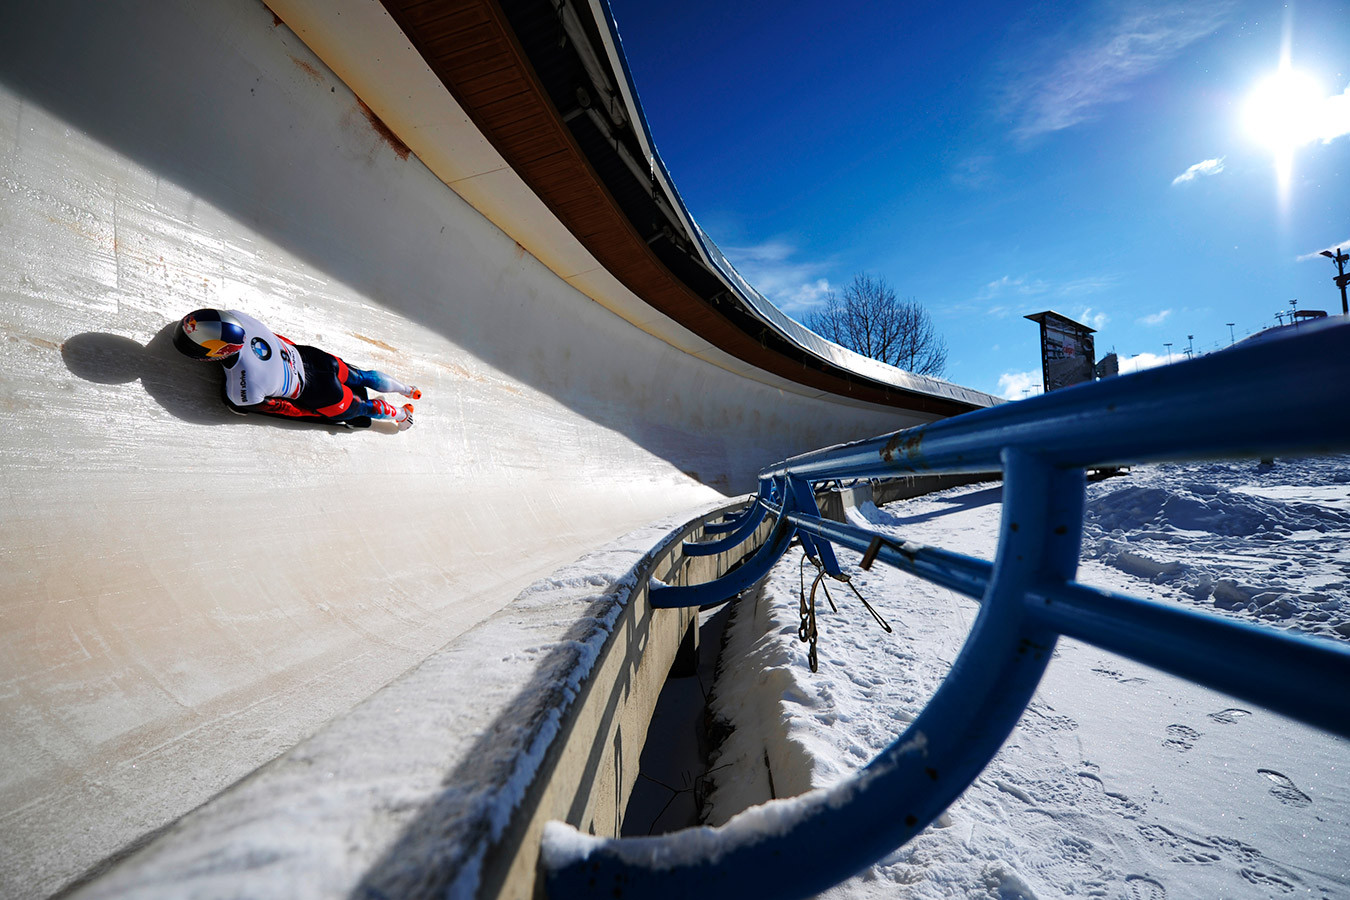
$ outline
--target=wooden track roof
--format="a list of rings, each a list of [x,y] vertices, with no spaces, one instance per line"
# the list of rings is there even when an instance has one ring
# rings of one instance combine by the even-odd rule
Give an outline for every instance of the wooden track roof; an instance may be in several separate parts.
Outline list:
[[[953,415],[975,407],[954,400],[908,391],[865,378],[812,356],[724,298],[722,285],[665,230],[667,240],[660,254],[652,245],[662,243],[661,230],[652,222],[633,222],[643,214],[641,189],[656,192],[619,168],[602,143],[591,138],[589,154],[556,106],[553,96],[571,96],[575,86],[561,83],[559,54],[567,51],[567,41],[550,3],[512,2],[510,14],[497,0],[380,0],[419,53],[494,147],[538,197],[604,267],[639,298],[719,349],[778,376],[831,393],[890,406],[939,415]],[[532,42],[548,49],[532,61],[512,24],[512,17],[546,33]],[[556,80],[548,86],[536,70],[548,67]],[[608,168],[608,180],[597,169],[597,164]],[[575,109],[569,119],[583,118]],[[671,270],[679,265],[684,278]],[[625,192],[622,204],[615,192]]]

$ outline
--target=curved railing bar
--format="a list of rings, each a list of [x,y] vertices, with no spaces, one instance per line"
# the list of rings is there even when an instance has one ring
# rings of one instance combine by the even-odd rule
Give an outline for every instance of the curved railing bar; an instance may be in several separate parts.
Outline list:
[[[741,590],[767,572],[796,533],[807,547],[838,543],[864,552],[964,593],[985,592],[972,632],[942,686],[909,729],[856,776],[829,790],[748,810],[718,829],[691,829],[655,839],[590,839],[555,823],[546,831],[542,862],[552,896],[684,897],[699,892],[750,892],[759,897],[804,897],[825,889],[912,837],[963,791],[993,756],[1030,700],[1059,633],[1067,634],[1345,735],[1350,718],[1343,687],[1350,675],[1350,650],[1075,584],[1085,467],[1176,459],[1262,456],[1350,449],[1350,407],[1343,402],[1350,377],[1350,324],[1335,322],[1286,340],[1270,340],[1157,370],[1118,378],[794,458],[761,473],[760,498],[778,518],[769,543],[734,575],[703,585],[658,588],[668,601],[697,595],[703,603],[734,583]],[[982,472],[1003,468],[1004,495],[998,554],[993,565],[821,520],[808,486],[819,481],[882,476],[898,471]],[[812,866],[786,865],[809,857]]]
[[[706,523],[703,528],[705,534],[723,534],[733,531],[741,525],[746,517],[754,514],[756,507],[760,504],[756,501],[743,508],[724,516],[723,521]]]
[[[797,529],[780,519],[765,542],[749,559],[723,577],[715,581],[692,585],[653,584],[649,592],[649,601],[654,608],[672,608],[688,606],[706,606],[725,601],[761,580],[786,551]]]
[[[685,541],[682,546],[682,552],[687,556],[702,556],[715,555],[738,546],[753,535],[767,514],[765,505],[757,501],[751,508],[751,513],[743,517],[736,529],[726,536],[716,540],[701,542]]]

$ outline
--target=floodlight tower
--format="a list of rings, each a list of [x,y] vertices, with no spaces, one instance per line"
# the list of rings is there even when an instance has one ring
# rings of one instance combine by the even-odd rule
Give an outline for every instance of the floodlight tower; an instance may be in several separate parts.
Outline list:
[[[1350,254],[1345,253],[1338,247],[1334,253],[1329,250],[1323,250],[1319,254],[1332,260],[1338,269],[1338,274],[1333,281],[1339,287],[1342,300],[1343,314],[1350,315],[1350,304],[1347,300],[1347,285],[1350,285],[1350,275],[1345,274],[1345,263],[1350,260]]]

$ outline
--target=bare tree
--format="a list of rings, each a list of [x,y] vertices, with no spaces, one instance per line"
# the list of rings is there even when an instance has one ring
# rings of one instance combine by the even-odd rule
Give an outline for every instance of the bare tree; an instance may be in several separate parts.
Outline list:
[[[899,300],[884,280],[862,273],[855,276],[841,295],[827,294],[825,308],[807,315],[804,325],[822,336],[861,354],[917,374],[942,376],[948,356],[945,340],[938,334],[926,309],[914,299]]]

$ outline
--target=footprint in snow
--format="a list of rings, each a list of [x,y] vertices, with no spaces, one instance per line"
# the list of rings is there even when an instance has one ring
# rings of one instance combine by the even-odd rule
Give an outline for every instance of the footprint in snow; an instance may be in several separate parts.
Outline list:
[[[1145,812],[1145,808],[1124,794],[1106,789],[1105,783],[1100,776],[1090,771],[1078,771],[1077,776],[1084,790],[1090,795],[1099,795],[1121,815],[1126,818],[1135,819]]]
[[[1126,883],[1129,888],[1131,900],[1163,900],[1167,895],[1166,889],[1160,882],[1150,877],[1135,874],[1126,876]]]
[[[1254,868],[1241,868],[1239,873],[1246,881],[1255,886],[1264,890],[1277,890],[1282,893],[1290,893],[1296,890],[1296,884],[1273,873]]]
[[[1055,713],[1053,707],[1036,701],[1027,707],[1028,712],[1034,714],[1036,719],[1029,715],[1024,717],[1021,724],[1034,733],[1041,734],[1077,730],[1080,724],[1070,716]]]
[[[1230,856],[1247,863],[1254,863],[1265,859],[1260,851],[1255,847],[1235,838],[1216,835],[1210,835],[1207,840],[1214,846]]]
[[[1312,805],[1312,801],[1310,797],[1296,787],[1292,780],[1278,771],[1263,768],[1257,770],[1258,774],[1262,775],[1275,784],[1269,791],[1279,800],[1286,805],[1303,808]]]
[[[1144,684],[1149,683],[1147,679],[1140,677],[1127,677],[1121,672],[1117,670],[1105,667],[1096,667],[1090,671],[1107,677],[1121,684]]]
[[[1171,860],[1176,863],[1206,865],[1217,862],[1222,859],[1219,848],[1204,840],[1185,836],[1156,823],[1146,823],[1138,826],[1138,830],[1145,839],[1162,847],[1171,854]]]
[[[1166,728],[1166,733],[1170,736],[1163,741],[1163,745],[1184,752],[1193,749],[1195,741],[1202,736],[1200,732],[1187,726],[1173,723]]]
[[[1229,708],[1218,712],[1208,714],[1209,718],[1221,724],[1233,724],[1242,718],[1251,715],[1250,711],[1239,708]]]
[[[1091,841],[1080,836],[1063,834],[1063,823],[1052,818],[1040,821],[1026,819],[1019,828],[1034,845],[1055,848],[1045,854],[1025,859],[1024,864],[1046,884],[1073,885],[1075,895],[1099,897],[1109,896],[1111,877],[1106,874],[1108,869],[1113,868],[1111,848],[1097,846]],[[1039,897],[1039,894],[1017,894],[999,893],[999,897]]]

